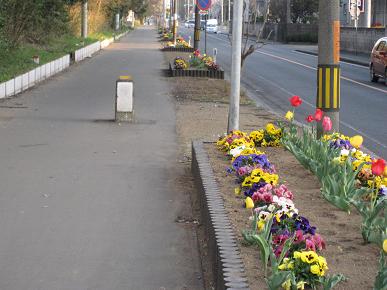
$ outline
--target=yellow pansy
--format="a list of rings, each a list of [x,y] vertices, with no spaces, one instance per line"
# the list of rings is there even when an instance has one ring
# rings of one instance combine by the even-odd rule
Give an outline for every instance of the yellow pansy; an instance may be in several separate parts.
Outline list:
[[[294,113],[290,111],[288,111],[285,116],[286,119],[290,121],[292,121],[294,117]]]
[[[314,264],[310,266],[310,272],[315,275],[320,275],[320,266],[316,264]]]
[[[234,187],[234,191],[235,195],[240,195],[241,193],[241,188],[240,187],[236,187],[235,189]]]
[[[383,242],[383,249],[386,254],[387,252],[387,240],[386,238]]]
[[[329,269],[328,268],[326,260],[323,256],[318,256],[318,263],[320,267],[321,268],[325,270]]]
[[[306,252],[302,252],[301,255],[301,260],[304,262],[311,264],[317,261],[319,256],[313,251],[308,251]]]
[[[297,259],[301,258],[301,252],[298,251],[294,251],[293,256],[296,260]]]

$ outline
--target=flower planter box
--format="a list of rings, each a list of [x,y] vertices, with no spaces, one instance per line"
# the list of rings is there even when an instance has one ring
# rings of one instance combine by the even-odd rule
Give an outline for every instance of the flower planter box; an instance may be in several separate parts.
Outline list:
[[[183,52],[192,53],[196,50],[195,49],[191,47],[187,48],[181,47],[165,47],[161,49],[162,51],[177,52]]]
[[[187,70],[179,69],[175,69],[171,63],[169,64],[169,68],[170,76],[173,77],[194,77],[207,78],[220,79],[224,79],[224,71],[222,70],[216,70],[192,69],[185,69]]]

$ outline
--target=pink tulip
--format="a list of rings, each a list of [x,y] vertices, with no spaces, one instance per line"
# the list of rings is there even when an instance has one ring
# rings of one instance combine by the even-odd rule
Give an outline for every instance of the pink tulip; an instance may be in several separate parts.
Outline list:
[[[325,132],[326,131],[330,131],[332,128],[332,122],[330,118],[331,117],[326,116],[324,118],[323,116],[322,126]]]

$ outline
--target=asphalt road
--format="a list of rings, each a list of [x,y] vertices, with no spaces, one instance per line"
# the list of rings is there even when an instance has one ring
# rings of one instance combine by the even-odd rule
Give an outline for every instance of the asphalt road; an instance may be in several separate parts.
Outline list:
[[[305,46],[274,44],[267,44],[247,58],[242,74],[242,84],[258,104],[263,104],[280,114],[284,114],[289,108],[288,98],[294,95],[300,95],[304,101],[304,105],[296,109],[296,120],[303,122],[307,115],[313,113],[315,108],[317,84],[317,57],[297,52],[294,50]],[[361,134],[364,138],[364,146],[379,156],[387,159],[387,88],[381,81],[377,84],[369,82],[369,73],[368,68],[361,66],[342,62],[340,129],[342,133],[349,135]],[[218,52],[217,61],[226,72],[230,73],[231,63],[231,47],[227,34],[207,34],[207,53],[212,55],[213,47],[217,48]],[[193,29],[181,28],[181,35],[193,37]],[[204,52],[204,33],[201,34],[200,50]]]
[[[163,60],[155,30],[137,29],[117,43],[113,44],[103,51],[20,96],[0,102],[0,231],[0,290],[160,290],[203,289],[197,249],[197,241],[190,225],[175,223],[176,217],[189,215],[189,196],[175,185],[183,171],[178,163],[174,105],[169,96],[168,81],[160,76]],[[113,123],[114,115],[115,82],[118,76],[131,74],[134,80],[135,94],[134,104],[136,124]]]

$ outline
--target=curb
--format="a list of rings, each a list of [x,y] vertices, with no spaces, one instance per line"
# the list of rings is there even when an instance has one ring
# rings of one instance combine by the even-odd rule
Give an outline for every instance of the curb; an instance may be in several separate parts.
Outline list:
[[[200,205],[201,221],[205,228],[206,234],[209,240],[208,245],[209,258],[213,268],[215,287],[216,290],[231,290],[235,289],[246,290],[250,290],[245,273],[243,262],[238,249],[236,238],[222,200],[207,153],[204,148],[202,141],[192,141],[192,163],[191,168],[195,182],[195,186],[198,191]]]
[[[220,79],[224,79],[224,71],[220,69],[215,71],[216,70],[209,70],[199,69],[195,70],[189,69],[174,69],[172,63],[169,63],[169,76],[172,77],[196,77],[203,78]]]
[[[340,60],[344,62],[355,64],[367,67],[369,67],[369,63],[364,61],[362,61],[351,59],[347,57],[340,57]],[[311,55],[318,56],[318,53],[306,50],[297,49],[293,51]]]

